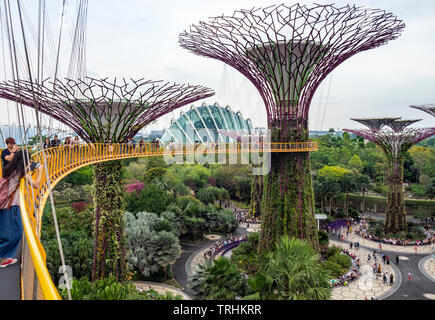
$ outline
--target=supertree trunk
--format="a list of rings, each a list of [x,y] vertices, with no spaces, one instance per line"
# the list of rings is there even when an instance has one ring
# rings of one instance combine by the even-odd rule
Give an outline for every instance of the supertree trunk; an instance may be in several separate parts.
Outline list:
[[[105,278],[111,275],[115,276],[117,280],[124,280],[126,268],[125,259],[125,249],[123,223],[122,198],[123,191],[120,183],[122,164],[119,160],[94,164],[94,199],[95,227],[94,225],[95,240],[94,263],[92,276],[93,280],[101,278]]]
[[[406,211],[404,202],[403,183],[403,161],[391,161],[388,172],[388,187],[387,206],[385,224],[385,231],[388,232],[394,233],[407,230],[406,215]]]
[[[271,160],[271,169],[268,175],[263,176],[262,222],[261,239],[259,249],[260,253],[265,250],[272,249],[276,241],[283,235],[307,240],[317,251],[318,247],[317,231],[314,214],[314,195],[310,167],[309,152],[296,152],[294,153],[272,153]],[[303,129],[297,130],[292,129],[285,131],[281,128],[280,130],[274,130],[272,134],[272,142],[304,142],[309,140],[307,124],[307,120],[297,120],[299,123],[298,127]],[[286,136],[283,136],[283,132],[287,132]]]
[[[261,175],[255,175],[252,182],[251,193],[251,200],[250,205],[249,216],[253,218],[257,218],[261,217],[261,204],[263,192],[263,176]]]

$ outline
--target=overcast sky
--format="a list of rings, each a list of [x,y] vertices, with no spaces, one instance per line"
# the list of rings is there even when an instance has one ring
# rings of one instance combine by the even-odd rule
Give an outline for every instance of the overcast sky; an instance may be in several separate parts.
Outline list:
[[[251,83],[235,70],[219,61],[195,55],[180,47],[178,43],[179,34],[191,25],[223,13],[230,15],[234,10],[268,6],[282,1],[254,0],[166,0],[162,1],[140,0],[89,0],[87,34],[87,63],[88,75],[95,77],[109,77],[142,78],[203,85],[215,89],[216,96],[206,99],[207,103],[218,103],[223,106],[229,105],[235,111],[240,110],[245,118],[250,118],[255,126],[266,126],[266,113],[261,99]],[[310,108],[310,130],[353,128],[362,126],[348,119],[352,117],[398,116],[424,120],[413,126],[435,126],[434,118],[423,112],[408,107],[413,104],[435,103],[435,0],[351,1],[334,1],[337,6],[353,4],[382,9],[393,13],[405,22],[406,26],[400,37],[381,47],[359,53],[343,63],[326,78],[316,92]],[[180,109],[165,116],[147,130],[168,126],[169,118],[179,116]],[[55,14],[60,12],[60,6],[51,9]],[[331,3],[320,0],[316,3]],[[199,101],[194,105],[199,105],[204,101]],[[307,0],[300,3],[312,3]],[[53,27],[57,23],[52,19]],[[290,5],[296,2],[285,2]],[[190,109],[187,105],[183,110]]]

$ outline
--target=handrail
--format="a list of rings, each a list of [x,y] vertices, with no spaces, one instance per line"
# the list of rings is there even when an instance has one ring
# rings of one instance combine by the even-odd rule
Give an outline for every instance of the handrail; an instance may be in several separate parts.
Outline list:
[[[21,197],[20,200],[20,209],[23,227],[26,237],[27,242],[37,277],[45,300],[60,300],[61,298],[53,282],[46,266],[45,252],[41,244],[39,239],[35,234],[35,227],[29,218],[26,208],[25,198]],[[25,185],[26,181],[22,177],[20,184],[20,194],[23,194],[26,187]]]
[[[52,189],[67,175],[80,168],[91,164],[115,160],[137,157],[155,156],[167,154],[178,155],[186,155],[195,153],[199,145],[212,154],[225,152],[232,153],[269,152],[308,152],[317,150],[317,142],[274,143],[265,143],[253,144],[243,143],[221,144],[175,145],[169,148],[150,143],[142,144],[131,144],[103,143],[72,145],[72,146],[65,145],[38,151],[31,156],[32,160],[42,165],[45,157],[47,162],[49,177],[47,178],[43,169],[40,187],[29,191],[29,187],[23,179],[20,185],[20,206],[22,219],[28,247],[44,299],[60,300],[60,296],[50,276],[46,266],[45,252],[39,240],[43,211],[49,195],[48,188],[48,178]],[[22,298],[24,298],[24,286],[28,285],[33,289],[33,284],[24,283],[22,271]],[[44,158],[42,152],[46,153]]]

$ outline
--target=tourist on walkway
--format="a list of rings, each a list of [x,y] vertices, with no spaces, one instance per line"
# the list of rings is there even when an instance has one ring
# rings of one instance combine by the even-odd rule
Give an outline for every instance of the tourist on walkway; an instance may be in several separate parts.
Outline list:
[[[46,149],[50,148],[51,147],[51,143],[49,138],[45,138],[44,141],[43,148]]]
[[[25,177],[28,183],[35,188],[38,188],[41,180],[41,167],[36,168],[37,174],[36,180],[33,180],[30,173],[26,173],[25,166],[25,161],[30,158],[28,152],[24,150],[18,150],[8,165],[3,168],[3,183],[9,182],[7,184],[3,184],[3,186],[9,188],[4,192],[8,192],[8,197],[6,202],[2,204],[2,208],[0,210],[0,268],[4,268],[17,262],[17,259],[14,258],[21,243],[23,231],[20,209],[19,205],[20,201],[20,194],[18,191],[21,177]]]
[[[393,281],[394,283],[393,278],[393,273],[391,273],[390,276],[390,285],[393,285]]]
[[[381,264],[378,264],[378,266],[377,273],[381,273],[382,271]]]
[[[412,273],[409,269],[408,276],[408,281],[412,281]]]
[[[385,265],[386,262],[386,255],[384,254],[382,254],[382,258]]]
[[[388,266],[390,264],[389,257],[390,256],[386,256],[386,262]]]
[[[415,245],[414,248],[415,254],[417,254],[417,249],[418,251],[417,246],[418,245]]]
[[[55,135],[53,140],[51,142],[51,147],[57,147],[61,144],[60,140],[59,140],[57,135]]]
[[[383,275],[383,282],[385,286],[387,283],[387,277],[385,272]]]
[[[12,160],[18,150],[18,146],[17,146],[14,138],[10,137],[8,137],[5,141],[7,148],[3,150],[2,151],[1,153],[2,165],[4,169]]]
[[[396,265],[400,264],[399,263],[399,257],[400,256],[396,255]]]

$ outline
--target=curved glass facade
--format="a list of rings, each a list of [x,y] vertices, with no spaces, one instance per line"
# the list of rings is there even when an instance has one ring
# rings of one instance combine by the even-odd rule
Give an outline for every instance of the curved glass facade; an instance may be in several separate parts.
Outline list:
[[[221,130],[237,133],[251,134],[252,126],[250,119],[243,119],[241,113],[232,111],[229,107],[222,107],[216,104],[212,105],[203,104],[198,107],[192,106],[190,110],[186,112],[181,112],[180,118],[171,120],[170,128],[166,129],[161,139],[164,144],[172,140],[176,143],[192,143],[196,142],[209,143],[226,143],[235,142],[232,138],[219,132]]]

